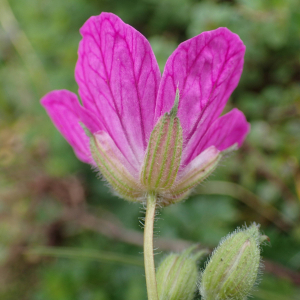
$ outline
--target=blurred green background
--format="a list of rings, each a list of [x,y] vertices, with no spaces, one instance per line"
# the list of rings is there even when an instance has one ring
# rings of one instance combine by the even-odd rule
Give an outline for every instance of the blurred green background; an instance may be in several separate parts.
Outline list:
[[[300,118],[300,0],[243,0],[221,1],[170,0],[0,0],[0,300],[89,300],[146,299],[145,281],[142,264],[142,229],[138,219],[145,215],[141,206],[126,202],[112,195],[105,183],[99,179],[89,166],[77,160],[71,148],[55,128],[39,103],[39,99],[52,89],[67,89],[77,92],[74,75],[80,27],[92,15],[97,15],[104,11],[113,12],[145,35],[150,41],[162,71],[168,57],[179,43],[204,31],[224,26],[240,35],[247,48],[243,75],[226,108],[237,107],[244,112],[251,125],[251,132],[242,148],[236,153],[227,158],[209,179],[205,181],[185,203],[176,204],[161,211],[156,224],[157,264],[167,251],[177,251],[192,243],[199,243],[204,247],[214,247],[222,237],[237,227],[254,221],[260,223],[262,231],[270,237],[271,243],[263,248],[265,266],[260,286],[256,289],[253,299],[272,300],[300,299]]]

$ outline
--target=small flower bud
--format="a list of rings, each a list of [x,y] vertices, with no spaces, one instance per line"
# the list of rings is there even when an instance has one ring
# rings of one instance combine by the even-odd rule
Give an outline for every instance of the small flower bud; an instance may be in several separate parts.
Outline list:
[[[226,300],[230,299],[239,300],[245,300],[255,283],[259,271],[260,259],[260,243],[262,239],[256,224],[252,224],[248,229],[238,230],[225,238],[215,250],[210,259],[202,275],[200,288],[200,292],[204,300]]]
[[[160,191],[169,189],[173,184],[176,178],[181,161],[182,145],[183,141],[182,130],[179,119],[177,116],[177,109],[179,98],[179,93],[177,89],[175,102],[172,109],[169,113],[165,113],[155,126],[151,134],[149,141],[141,174],[141,181],[142,183],[148,191]]]
[[[195,246],[192,246],[181,254],[169,254],[162,262],[157,270],[157,283],[158,295],[160,300],[192,300],[194,296],[197,286],[198,273],[197,266],[197,261],[202,255],[208,254],[206,250],[199,251],[198,253],[194,254],[190,253],[195,249]]]

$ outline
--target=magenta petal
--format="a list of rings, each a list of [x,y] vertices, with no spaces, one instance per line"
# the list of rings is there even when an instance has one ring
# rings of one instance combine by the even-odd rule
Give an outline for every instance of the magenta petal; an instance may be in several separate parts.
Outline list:
[[[154,115],[156,98],[160,81],[160,74],[156,59],[149,43],[144,36],[112,13],[103,13],[99,16],[91,17],[80,30],[83,37],[78,50],[79,55],[75,74],[83,104],[87,109],[93,111],[102,122],[105,130],[111,137],[124,156],[140,165],[142,162],[148,139],[154,126]]]
[[[219,116],[232,92],[237,85],[242,72],[245,47],[243,43],[238,36],[230,31],[226,28],[220,28],[215,30],[203,33],[193,38],[182,43],[168,59],[163,75],[159,91],[155,117],[157,118],[164,113],[170,110],[174,102],[176,90],[178,86],[180,93],[179,109],[178,113],[186,139],[186,144],[196,135],[197,137],[202,136],[217,117]]]
[[[250,125],[247,121],[243,113],[237,109],[234,109],[229,112],[216,120],[211,126],[203,138],[203,141],[199,143],[199,152],[202,151],[212,145],[214,145],[218,150],[222,151],[236,144],[240,147],[244,141],[246,136],[250,130]]]
[[[89,140],[79,122],[81,122],[92,132],[96,132],[100,130],[101,126],[93,114],[85,110],[79,103],[76,95],[66,90],[57,90],[49,93],[42,98],[41,103],[43,105],[51,119],[57,128],[73,148],[77,157],[84,162],[93,164],[89,147]]]
[[[222,151],[227,149],[235,144],[239,147],[241,146],[246,136],[250,130],[250,125],[247,121],[243,113],[237,109],[233,109],[228,113],[217,119],[210,127],[203,137],[200,137],[194,144],[194,149],[192,157],[197,155],[206,149],[211,146],[215,146],[218,150]]]

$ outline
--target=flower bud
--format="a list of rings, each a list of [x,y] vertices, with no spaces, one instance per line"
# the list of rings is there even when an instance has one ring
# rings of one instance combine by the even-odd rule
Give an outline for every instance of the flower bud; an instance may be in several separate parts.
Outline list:
[[[158,296],[160,300],[192,300],[194,296],[197,286],[198,274],[197,265],[197,261],[202,255],[208,254],[206,250],[199,251],[198,253],[194,254],[190,253],[195,249],[195,246],[192,246],[181,254],[169,254],[162,262],[157,270],[157,284]]]
[[[149,141],[141,174],[141,181],[148,191],[157,191],[169,189],[173,184],[176,178],[181,161],[182,145],[183,141],[182,130],[179,119],[177,116],[177,110],[179,99],[179,93],[177,89],[175,103],[170,113],[165,113],[155,126],[151,134]]]
[[[261,239],[257,224],[253,224],[248,229],[238,230],[225,238],[215,250],[210,259],[202,275],[200,288],[200,292],[204,300],[226,300],[230,299],[239,300],[244,300],[249,294],[256,281],[259,270],[260,262],[260,242],[266,239]]]

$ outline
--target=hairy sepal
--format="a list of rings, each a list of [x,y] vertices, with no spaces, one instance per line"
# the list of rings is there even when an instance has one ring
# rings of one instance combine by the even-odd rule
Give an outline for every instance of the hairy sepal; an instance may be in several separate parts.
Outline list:
[[[221,152],[215,147],[211,146],[205,150],[186,166],[179,175],[177,180],[172,188],[165,197],[167,203],[169,200],[173,203],[178,202],[186,198],[194,188],[198,185],[214,171],[223,156]]]
[[[172,109],[170,113],[166,113],[158,122],[151,133],[140,178],[143,185],[148,191],[153,191],[158,192],[170,189],[173,185],[176,179],[181,160],[182,148],[183,141],[181,125],[179,119],[176,115],[176,110]]]
[[[92,156],[104,178],[109,182],[112,187],[119,195],[127,200],[132,201],[139,201],[143,194],[139,185],[138,181],[135,177],[134,170],[130,170],[130,166],[126,167],[126,160],[123,156],[120,151],[116,146],[111,138],[105,131],[100,131],[90,137],[90,147]]]

